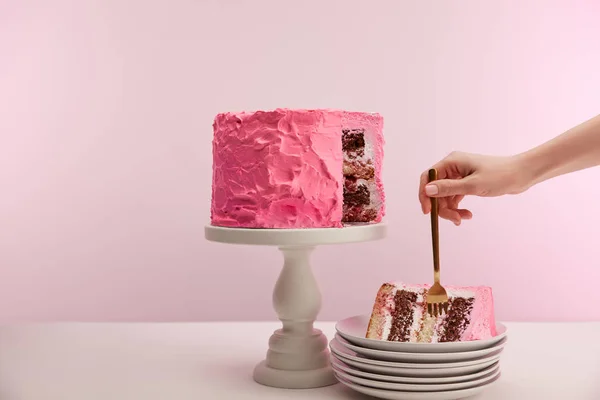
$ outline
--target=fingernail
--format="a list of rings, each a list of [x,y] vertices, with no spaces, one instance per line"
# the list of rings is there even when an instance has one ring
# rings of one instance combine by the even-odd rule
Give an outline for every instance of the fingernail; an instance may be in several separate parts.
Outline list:
[[[429,196],[435,195],[438,194],[438,189],[437,185],[434,185],[430,184],[425,186],[425,193]]]

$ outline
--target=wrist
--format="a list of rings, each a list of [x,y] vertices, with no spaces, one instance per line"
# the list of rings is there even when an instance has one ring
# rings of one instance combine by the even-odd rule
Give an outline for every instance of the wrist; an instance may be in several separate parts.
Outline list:
[[[513,161],[520,179],[523,192],[538,183],[539,183],[546,179],[544,177],[550,172],[551,166],[547,161],[547,157],[544,157],[535,149],[513,156]]]

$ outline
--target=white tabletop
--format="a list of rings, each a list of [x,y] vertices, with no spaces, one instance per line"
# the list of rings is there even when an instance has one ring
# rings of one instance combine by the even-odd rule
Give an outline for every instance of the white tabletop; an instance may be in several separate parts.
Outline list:
[[[301,390],[281,390],[258,385],[252,379],[252,371],[255,364],[264,358],[268,339],[273,330],[280,326],[276,323],[208,323],[114,324],[56,324],[0,327],[0,400],[167,400],[326,399],[370,399],[350,391],[339,384],[321,389]],[[509,341],[501,363],[503,374],[499,382],[475,400],[539,400],[554,399],[577,400],[600,400],[600,323],[564,324],[509,323]],[[334,331],[334,323],[317,323],[317,327],[322,329],[330,339]]]

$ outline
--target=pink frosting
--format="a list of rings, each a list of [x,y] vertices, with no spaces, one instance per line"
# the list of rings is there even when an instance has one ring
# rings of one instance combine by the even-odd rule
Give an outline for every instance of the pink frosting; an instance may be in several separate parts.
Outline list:
[[[228,113],[218,114],[214,120],[212,201],[211,208],[211,224],[219,226],[257,228],[295,228],[342,227],[343,189],[341,135],[342,128],[368,124],[376,158],[376,174],[383,201],[383,193],[380,172],[383,153],[382,118],[376,114],[352,113],[335,110],[295,110],[278,109],[271,111]]]
[[[473,309],[471,313],[471,322],[461,337],[461,341],[466,341],[488,339],[497,335],[497,329],[495,319],[494,305],[492,289],[486,286],[475,286],[473,287],[462,287],[461,290],[470,291],[474,293],[474,299]],[[453,286],[447,289],[452,293]]]

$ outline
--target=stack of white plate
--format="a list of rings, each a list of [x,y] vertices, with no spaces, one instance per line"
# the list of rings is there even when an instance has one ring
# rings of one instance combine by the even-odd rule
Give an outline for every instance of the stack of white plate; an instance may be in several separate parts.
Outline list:
[[[332,367],[336,376],[341,383],[356,391],[382,399],[401,400],[421,399],[426,400],[455,400],[473,396],[482,392],[500,378],[500,357],[507,340],[507,331],[504,325],[497,323],[497,336],[491,339],[465,342],[439,343],[405,343],[365,339],[369,317],[364,315],[349,318],[338,322],[336,326],[337,333],[330,343]]]

